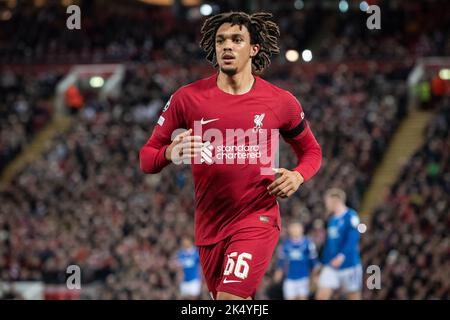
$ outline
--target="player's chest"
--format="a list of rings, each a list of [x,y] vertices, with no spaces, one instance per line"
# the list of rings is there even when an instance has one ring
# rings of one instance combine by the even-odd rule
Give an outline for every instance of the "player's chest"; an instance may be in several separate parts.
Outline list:
[[[303,260],[305,256],[305,249],[303,245],[301,246],[293,246],[289,248],[288,249],[289,260]]]
[[[202,131],[210,129],[215,129],[225,133],[226,129],[241,129],[244,131],[259,131],[262,129],[279,129],[279,120],[267,103],[257,100],[245,99],[247,100],[236,100],[228,104],[226,101],[219,101],[217,102],[211,101],[195,104],[191,110],[188,121],[189,127],[201,127]]]
[[[344,220],[334,220],[328,227],[328,236],[333,239],[339,238],[342,233],[343,233],[344,229]]]

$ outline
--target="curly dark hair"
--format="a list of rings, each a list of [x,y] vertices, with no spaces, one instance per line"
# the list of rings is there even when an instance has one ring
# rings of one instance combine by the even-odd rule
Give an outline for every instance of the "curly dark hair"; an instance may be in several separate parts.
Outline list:
[[[278,44],[278,40],[280,33],[277,24],[270,20],[272,13],[260,12],[249,15],[243,12],[229,12],[216,15],[206,20],[201,28],[202,38],[200,42],[200,46],[207,54],[206,59],[212,63],[217,68],[217,62],[215,50],[215,38],[218,28],[225,23],[230,23],[233,25],[245,26],[249,31],[251,44],[260,44],[260,50],[252,60],[253,71],[259,73],[263,71],[270,63],[270,57],[280,52]]]

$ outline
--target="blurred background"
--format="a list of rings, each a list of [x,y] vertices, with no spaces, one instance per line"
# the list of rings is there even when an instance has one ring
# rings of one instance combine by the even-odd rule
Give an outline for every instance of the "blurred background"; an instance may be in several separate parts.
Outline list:
[[[442,0],[407,1],[269,0],[228,1],[174,0],[100,0],[96,1],[56,0],[0,0],[0,297],[7,299],[179,299],[180,269],[174,259],[182,237],[193,237],[194,198],[192,177],[188,166],[170,166],[157,175],[144,175],[139,168],[138,152],[149,136],[161,111],[171,94],[181,86],[215,73],[199,46],[200,28],[205,18],[216,13],[234,10],[271,12],[281,31],[280,52],[262,77],[293,93],[300,101],[323,151],[323,163],[319,174],[289,199],[280,201],[283,227],[292,221],[300,221],[321,252],[325,240],[327,215],[322,200],[325,189],[338,186],[346,191],[349,205],[359,212],[363,225],[360,244],[363,270],[373,264],[381,268],[381,290],[369,290],[364,284],[363,299],[450,299],[450,136],[450,2]],[[282,299],[281,283],[274,281],[275,257],[256,296],[260,299]],[[81,290],[68,290],[66,268],[73,263],[81,268]],[[81,9],[81,29],[66,28],[67,8],[74,3]],[[370,4],[381,8],[381,29],[368,30],[366,24]],[[282,167],[293,167],[293,158],[288,146],[283,144],[280,161]],[[204,286],[201,298],[210,298]]]

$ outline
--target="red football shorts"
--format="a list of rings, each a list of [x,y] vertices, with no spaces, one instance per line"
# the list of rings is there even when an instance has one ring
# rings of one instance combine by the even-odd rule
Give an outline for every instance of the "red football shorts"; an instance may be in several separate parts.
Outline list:
[[[280,235],[280,229],[276,226],[269,226],[265,227],[250,227],[242,229],[218,243],[211,245],[198,247],[200,260],[205,280],[213,299],[216,299],[217,292],[224,292],[239,296],[243,298],[255,297],[256,291],[269,265]]]

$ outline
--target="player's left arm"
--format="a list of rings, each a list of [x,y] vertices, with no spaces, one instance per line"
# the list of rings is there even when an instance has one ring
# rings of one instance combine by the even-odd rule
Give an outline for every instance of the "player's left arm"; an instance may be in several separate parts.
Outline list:
[[[290,170],[284,168],[274,169],[280,175],[268,188],[270,194],[283,198],[287,198],[297,191],[300,185],[311,179],[318,171],[320,167],[322,158],[322,151],[320,146],[314,136],[305,117],[301,106],[297,99],[291,94],[287,92],[284,100],[285,106],[280,113],[281,121],[280,133],[283,137],[292,147],[297,157],[297,163],[296,167]]]
[[[175,271],[175,279],[177,284],[181,283],[183,279],[184,273],[180,258],[180,254],[178,250],[171,258],[169,263]]]
[[[336,268],[340,267],[345,260],[345,256],[349,257],[351,253],[358,244],[359,238],[359,233],[357,229],[358,223],[359,225],[359,220],[358,216],[354,213],[346,222],[346,237],[344,238],[344,242],[341,249],[334,259],[331,261],[331,265]]]
[[[279,246],[278,251],[278,258],[274,275],[274,280],[276,283],[281,282],[282,278],[283,278],[286,261],[287,256],[285,250],[284,246],[283,244]]]
[[[321,265],[319,261],[318,256],[316,245],[314,243],[311,239],[309,239],[308,244],[307,252],[309,268],[311,273],[310,275],[311,281],[314,285],[317,281],[317,277],[318,278],[321,267]]]
[[[319,263],[317,251],[315,244],[310,240],[309,239],[308,246],[308,255],[309,265],[311,270],[317,269],[320,267],[320,263]]]

